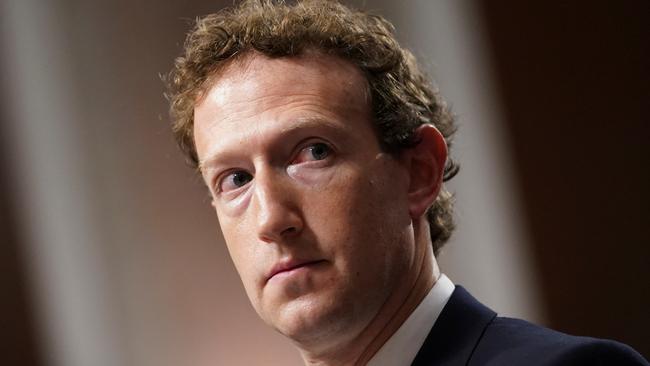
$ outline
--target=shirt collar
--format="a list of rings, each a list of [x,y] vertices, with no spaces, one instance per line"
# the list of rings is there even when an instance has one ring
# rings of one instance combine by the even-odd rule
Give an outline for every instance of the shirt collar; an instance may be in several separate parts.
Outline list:
[[[366,366],[407,366],[411,364],[441,312],[454,291],[454,285],[450,279],[442,273],[435,284],[417,307],[400,327],[373,357]]]

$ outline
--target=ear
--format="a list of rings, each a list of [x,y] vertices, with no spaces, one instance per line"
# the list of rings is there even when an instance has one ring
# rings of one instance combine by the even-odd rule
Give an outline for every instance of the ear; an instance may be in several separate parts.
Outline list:
[[[410,179],[409,184],[408,198],[409,202],[409,212],[412,219],[416,219],[424,215],[426,211],[433,203],[436,199],[442,186],[442,182],[447,156],[447,146],[443,136],[434,126],[425,124],[416,129],[415,134],[416,145],[408,149],[403,153],[408,162],[409,175]]]

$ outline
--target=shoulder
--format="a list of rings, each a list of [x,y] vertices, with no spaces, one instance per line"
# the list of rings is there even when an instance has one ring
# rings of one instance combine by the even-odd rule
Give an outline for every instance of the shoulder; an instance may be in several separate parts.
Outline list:
[[[413,363],[414,366],[434,365],[439,366],[509,366],[513,365],[542,366],[618,365],[627,366],[650,366],[646,360],[631,348],[618,342],[593,338],[572,336],[533,324],[523,320],[501,317],[473,297],[462,286],[456,286],[455,290],[427,337]]]
[[[473,354],[470,364],[491,365],[504,365],[521,363],[524,359],[529,366],[538,365],[650,365],[638,353],[628,346],[614,341],[585,337],[572,336],[533,324],[522,320],[502,317],[495,317],[485,329],[484,333]]]

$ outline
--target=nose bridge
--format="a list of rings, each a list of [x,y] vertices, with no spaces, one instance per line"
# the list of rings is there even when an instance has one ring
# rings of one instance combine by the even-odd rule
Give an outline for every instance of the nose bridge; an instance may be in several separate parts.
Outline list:
[[[286,176],[271,168],[258,171],[255,178],[255,189],[252,204],[254,208],[253,212],[254,218],[257,222],[258,235],[261,240],[268,242],[279,241],[285,236],[291,234],[296,233],[302,229],[302,221],[299,213],[297,209],[297,199],[291,185]]]

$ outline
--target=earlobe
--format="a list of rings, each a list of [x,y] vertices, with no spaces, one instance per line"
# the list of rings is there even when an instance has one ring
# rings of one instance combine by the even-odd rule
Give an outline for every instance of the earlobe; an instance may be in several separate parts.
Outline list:
[[[445,165],[447,158],[447,146],[443,136],[433,125],[422,125],[416,130],[415,135],[417,144],[408,150],[409,168],[410,179],[408,196],[409,204],[409,212],[412,219],[421,217],[437,198],[441,188]]]

